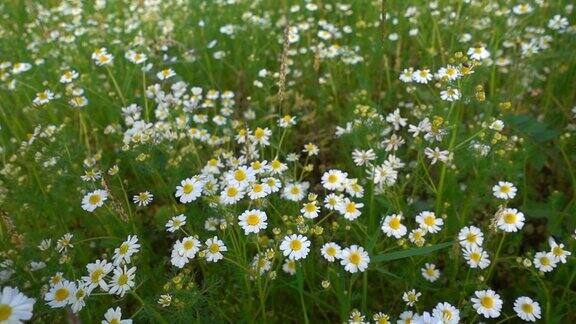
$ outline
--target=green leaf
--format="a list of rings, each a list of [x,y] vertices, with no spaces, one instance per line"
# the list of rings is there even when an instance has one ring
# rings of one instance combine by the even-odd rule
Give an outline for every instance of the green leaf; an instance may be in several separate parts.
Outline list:
[[[420,255],[428,254],[450,246],[454,243],[451,241],[449,242],[442,243],[435,245],[426,247],[418,248],[414,248],[406,250],[392,252],[378,255],[374,257],[374,262],[380,262],[389,261],[407,258],[415,256]]]

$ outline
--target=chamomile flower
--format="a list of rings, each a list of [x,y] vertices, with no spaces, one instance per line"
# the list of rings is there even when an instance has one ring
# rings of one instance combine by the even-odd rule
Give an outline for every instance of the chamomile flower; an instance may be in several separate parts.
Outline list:
[[[475,297],[471,297],[472,307],[476,310],[478,314],[482,315],[486,318],[495,318],[499,317],[502,307],[503,301],[497,293],[492,290],[481,290],[474,293]]]
[[[282,193],[282,197],[288,200],[297,202],[300,201],[306,196],[307,190],[309,187],[309,183],[307,182],[302,182],[298,183],[292,183],[286,184],[284,188]]]
[[[78,72],[73,70],[69,70],[62,74],[62,75],[60,78],[60,83],[66,84],[71,82],[79,76]]]
[[[442,218],[436,217],[435,213],[430,211],[424,211],[417,215],[415,220],[419,224],[420,228],[424,229],[428,232],[432,233],[436,233],[440,231],[441,227],[444,223]]]
[[[336,210],[336,206],[338,206],[343,200],[343,195],[339,195],[334,193],[329,193],[331,194],[326,195],[324,199],[324,207],[329,210]]]
[[[75,292],[76,288],[74,283],[66,280],[63,280],[50,287],[44,298],[48,305],[53,308],[59,308],[64,307],[71,303],[71,298]]]
[[[254,131],[254,133],[252,137],[253,142],[260,145],[266,146],[270,145],[270,144],[269,140],[272,134],[271,130],[267,128],[262,129],[264,128],[257,127]]]
[[[108,291],[108,285],[105,279],[106,275],[112,271],[113,265],[105,260],[98,260],[93,263],[86,264],[86,268],[88,272],[87,276],[82,277],[82,280],[87,284],[90,289],[95,289],[93,288],[100,287],[104,291]]]
[[[48,103],[52,100],[54,99],[54,94],[52,91],[48,90],[44,90],[44,91],[37,93],[35,98],[33,101],[34,105],[39,106],[44,105]]]
[[[167,68],[167,69],[162,70],[156,74],[156,75],[158,79],[163,81],[168,79],[176,75],[176,73],[171,68]]]
[[[441,99],[450,102],[456,101],[460,99],[461,97],[461,91],[456,88],[449,87],[445,90],[441,90],[440,95]]]
[[[179,252],[184,256],[189,259],[190,259],[194,258],[196,254],[200,249],[200,242],[196,237],[192,236],[189,236],[182,239],[180,244],[177,247]]]
[[[186,216],[182,214],[180,214],[180,215],[172,217],[166,224],[165,226],[167,231],[171,233],[172,233],[178,230],[183,226],[186,224]]]
[[[205,256],[207,261],[212,262],[216,262],[224,258],[223,254],[221,253],[227,251],[227,247],[225,246],[223,241],[217,238],[219,237],[215,236],[214,237],[209,239],[205,241],[206,249],[206,254]]]
[[[89,212],[93,212],[96,208],[103,206],[104,202],[106,201],[108,196],[107,191],[99,189],[89,193],[84,196],[82,200],[82,208],[87,211]]]
[[[251,167],[244,166],[240,166],[235,170],[227,173],[225,177],[229,184],[235,186],[239,188],[243,188],[247,186],[247,185],[255,180],[256,173],[254,171]]]
[[[550,272],[555,268],[557,264],[557,260],[555,256],[552,252],[537,252],[534,257],[533,263],[536,268],[540,271],[545,272],[543,273]]]
[[[195,177],[189,178],[181,181],[180,185],[176,187],[176,192],[175,196],[179,199],[181,203],[188,203],[195,200],[201,196],[202,191],[204,184],[204,182]]]
[[[372,161],[376,159],[376,155],[373,149],[365,150],[361,150],[355,149],[352,154],[352,157],[354,162],[357,166],[361,166],[369,164]]]
[[[441,319],[443,324],[456,324],[460,322],[460,312],[457,308],[447,302],[437,303],[432,312],[432,315],[436,318]]]
[[[280,249],[286,257],[296,260],[303,259],[309,254],[311,242],[305,236],[298,234],[293,234],[284,237],[280,245]]]
[[[432,80],[433,76],[429,69],[421,69],[414,71],[414,72],[412,76],[413,81],[417,82],[418,83],[425,84]]]
[[[286,258],[284,263],[282,267],[283,271],[291,275],[293,275],[296,273],[296,269],[297,265],[296,260],[290,258]]]
[[[422,294],[414,289],[412,289],[412,290],[404,292],[402,296],[403,301],[409,306],[411,307],[414,306],[415,303],[418,302],[419,298]]]
[[[417,229],[413,229],[409,234],[408,237],[411,243],[415,244],[415,245],[420,247],[423,246],[426,241],[425,236],[428,232],[424,229],[420,228],[415,228]]]
[[[539,319],[541,319],[541,308],[538,302],[531,299],[531,298],[524,296],[517,298],[514,303],[514,307],[513,308],[519,318],[525,321],[534,322]]]
[[[474,226],[469,226],[467,227],[463,227],[460,231],[458,235],[458,239],[461,246],[465,248],[470,248],[474,246],[480,246],[483,244],[484,238],[482,231],[478,227]]]
[[[239,221],[239,225],[244,231],[246,235],[253,233],[257,233],[267,228],[267,216],[265,212],[257,209],[253,209],[251,210],[247,210],[238,216]]]
[[[116,307],[118,308],[112,308],[108,309],[106,313],[104,315],[104,320],[100,323],[105,324],[132,324],[132,320],[130,319],[122,319],[122,313],[120,307]]]
[[[478,246],[473,245],[468,247],[467,247],[462,251],[465,258],[470,268],[477,268],[484,269],[488,267],[490,263],[490,261],[488,257],[488,253]]]
[[[322,185],[328,190],[337,190],[341,188],[347,176],[347,174],[339,170],[329,170],[323,174],[321,181],[322,181]]]
[[[113,62],[114,56],[111,54],[107,53],[107,49],[105,48],[101,48],[96,50],[96,51],[92,53],[92,58],[97,66],[107,66],[112,64]]]
[[[320,207],[317,205],[317,201],[312,201],[305,203],[303,207],[299,210],[305,218],[312,219],[318,217],[320,211]]]
[[[499,181],[498,184],[494,185],[492,189],[493,191],[493,195],[497,198],[507,200],[512,199],[516,196],[517,190],[515,186],[512,183],[504,181]]]
[[[137,195],[133,196],[133,202],[139,206],[146,206],[152,201],[154,197],[149,191],[144,191],[146,192],[142,192]]]
[[[270,194],[270,187],[269,187],[264,183],[253,182],[250,186],[248,190],[248,195],[251,200],[255,200],[258,199],[263,198]]]
[[[139,251],[140,245],[138,242],[138,237],[135,235],[129,235],[126,241],[123,242],[119,247],[114,250],[113,263],[116,266],[120,265],[123,261],[128,265],[131,261],[131,256]]]
[[[118,267],[113,270],[113,276],[110,285],[109,293],[118,295],[122,298],[135,284],[134,279],[137,268],[133,267],[129,269],[125,265],[122,267]]]
[[[381,228],[384,233],[389,237],[395,237],[397,240],[404,236],[407,232],[407,228],[401,222],[403,217],[401,212],[400,214],[396,214],[388,215],[383,220]]]
[[[349,198],[345,198],[334,208],[348,220],[352,221],[359,217],[361,215],[361,211],[359,210],[365,205],[362,203],[357,203],[353,201],[352,202]]]
[[[422,276],[428,281],[431,282],[435,282],[440,276],[441,272],[437,269],[435,264],[427,263],[423,266],[425,267],[421,269]]]
[[[467,53],[471,59],[473,59],[479,61],[486,59],[490,57],[490,52],[487,51],[485,47],[481,46],[477,46],[479,47],[472,47],[468,49]]]
[[[5,286],[0,292],[0,323],[5,323],[9,324],[16,323],[21,323],[24,321],[30,320],[33,314],[33,308],[35,303],[35,299],[27,297],[16,288]]]
[[[224,188],[220,194],[220,202],[225,205],[231,205],[239,201],[244,197],[245,193],[245,191],[240,187],[236,185],[232,184],[231,184]]]
[[[340,259],[341,257],[341,247],[337,244],[333,242],[329,242],[325,244],[324,244],[321,249],[321,253],[324,258],[330,262],[334,262],[336,259]]]
[[[555,238],[550,237],[549,239],[549,243],[551,248],[551,252],[554,256],[555,257],[557,262],[566,263],[567,261],[567,257],[571,255],[571,252],[568,251],[564,249],[565,245],[562,243],[558,244],[554,239]]]
[[[76,284],[76,289],[74,293],[71,297],[71,308],[74,313],[78,313],[85,305],[85,300],[91,293],[93,289],[91,285],[89,285],[81,281]]]
[[[359,271],[363,272],[367,269],[370,262],[370,258],[368,254],[363,247],[357,245],[353,245],[346,248],[341,251],[341,266],[342,264],[347,272],[355,273]]]
[[[512,208],[507,208],[500,210],[497,214],[497,227],[506,232],[516,232],[521,229],[524,225],[524,214],[516,209]]]

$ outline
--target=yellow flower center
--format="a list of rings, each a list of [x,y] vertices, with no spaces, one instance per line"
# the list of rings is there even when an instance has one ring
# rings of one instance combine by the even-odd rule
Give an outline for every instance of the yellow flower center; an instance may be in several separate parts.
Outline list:
[[[279,169],[282,165],[281,161],[275,160],[271,162],[271,167],[274,169]]]
[[[564,252],[563,248],[559,246],[555,246],[552,250],[553,254],[556,256],[561,256],[565,253]]]
[[[359,265],[361,261],[361,255],[357,252],[352,252],[349,257],[349,261],[353,264],[355,265]]]
[[[316,207],[314,203],[308,203],[307,205],[306,203],[305,210],[310,213],[312,212],[315,212],[316,211]]]
[[[238,170],[234,172],[234,177],[236,181],[244,181],[246,178],[246,173],[242,170]]]
[[[522,304],[521,308],[523,312],[530,314],[533,313],[534,309],[533,305],[532,304],[524,303],[526,304]]]
[[[346,212],[349,213],[353,213],[357,211],[356,206],[357,205],[353,202],[352,202],[346,205]]]
[[[509,186],[505,185],[500,187],[500,191],[503,193],[509,193],[511,189]]]
[[[476,241],[476,235],[471,233],[469,233],[466,238],[466,240],[470,243],[475,243]]]
[[[7,321],[11,315],[12,313],[12,307],[6,304],[0,304],[0,321]]]
[[[253,187],[253,192],[258,193],[262,192],[264,190],[264,186],[261,184],[255,184]]]
[[[389,224],[390,228],[395,229],[393,230],[398,230],[400,228],[401,222],[400,224],[400,219],[397,217],[393,217]]]
[[[187,250],[191,250],[194,246],[194,244],[192,240],[188,240],[183,243],[183,246],[186,251]]]
[[[516,221],[516,214],[512,213],[508,213],[504,215],[504,219],[505,223],[510,224],[514,224]]]
[[[429,215],[424,218],[424,222],[427,226],[431,226],[435,225],[435,216],[431,215]]]
[[[94,205],[100,202],[101,200],[101,196],[98,194],[94,194],[89,197],[89,203],[93,205]]]
[[[247,224],[252,226],[257,225],[260,221],[258,215],[254,214],[249,214],[246,219]]]
[[[66,300],[69,296],[70,295],[70,291],[66,288],[63,287],[56,290],[56,291],[54,294],[54,299],[57,301],[62,301]]]
[[[261,128],[257,128],[255,131],[254,136],[258,139],[260,139],[264,137],[265,133],[265,131]]]
[[[238,189],[234,187],[229,187],[227,191],[227,195],[230,197],[233,197],[237,195],[238,193]]]
[[[481,255],[479,253],[475,252],[474,252],[470,254],[470,259],[476,262],[479,262],[481,258]]]
[[[215,253],[219,252],[220,248],[218,244],[214,243],[212,243],[209,248],[209,250],[211,253]]]
[[[290,191],[292,193],[290,194],[296,195],[300,193],[300,189],[296,186],[293,186]]]
[[[119,254],[123,255],[127,253],[129,249],[129,244],[125,243],[122,243],[119,249]]]
[[[189,194],[193,191],[194,187],[192,184],[188,183],[186,183],[183,187],[183,191],[185,194]]]
[[[98,283],[100,279],[103,274],[103,270],[101,269],[97,269],[91,273],[90,278],[92,283]]]
[[[295,251],[299,251],[302,247],[302,242],[299,240],[292,240],[290,244],[290,248]]]
[[[327,255],[331,256],[335,256],[336,254],[336,248],[335,248],[331,246],[327,248],[326,253]]]
[[[486,296],[484,297],[482,297],[480,302],[482,306],[489,309],[493,307],[494,305],[494,300],[492,297]]]
[[[123,273],[118,277],[117,282],[119,286],[122,286],[127,284],[129,279],[128,275],[124,273]]]
[[[540,263],[545,266],[548,266],[550,263],[550,259],[549,261],[548,257],[543,257],[540,259]]]

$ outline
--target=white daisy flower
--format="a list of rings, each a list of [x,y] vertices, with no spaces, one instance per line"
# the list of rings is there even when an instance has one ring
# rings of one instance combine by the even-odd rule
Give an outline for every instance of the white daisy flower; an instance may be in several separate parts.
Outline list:
[[[471,268],[477,268],[484,269],[488,267],[490,263],[489,257],[487,252],[480,247],[475,245],[472,245],[462,250],[464,257]]]
[[[104,202],[107,200],[107,196],[108,196],[107,192],[104,190],[99,189],[89,193],[84,196],[82,200],[82,208],[87,211],[89,212],[93,212],[96,208],[103,206]]]
[[[92,290],[98,286],[104,291],[108,291],[108,285],[104,279],[109,272],[113,270],[113,265],[105,260],[97,260],[96,262],[87,264],[86,268],[88,272],[88,276],[83,276],[82,280],[89,285]]]
[[[76,288],[74,283],[66,280],[63,280],[50,287],[44,298],[48,305],[53,308],[59,308],[64,307],[71,303],[71,298],[75,292]]]
[[[137,268],[133,267],[128,270],[125,264],[122,268],[120,267],[113,269],[113,276],[110,285],[109,293],[118,295],[122,298],[135,284],[134,279]]]
[[[297,260],[306,258],[310,250],[311,242],[305,236],[298,234],[286,235],[280,245],[280,249],[284,255],[291,259]]]
[[[388,215],[383,220],[381,228],[384,233],[389,237],[395,237],[397,240],[404,236],[407,232],[407,228],[401,222],[403,217],[401,212],[400,214],[396,214]]]
[[[114,250],[113,263],[116,266],[120,265],[123,261],[128,264],[131,262],[131,256],[139,251],[140,245],[138,242],[138,237],[135,235],[129,235],[126,241],[121,244],[120,247]]]
[[[540,271],[545,272],[543,273],[550,272],[555,268],[557,264],[557,260],[554,254],[550,252],[539,252],[535,254],[533,262],[535,267],[536,268]]]
[[[172,233],[178,230],[183,226],[186,224],[186,216],[182,214],[173,217],[166,223],[165,227],[167,228],[167,231]]]
[[[137,195],[133,196],[133,202],[139,206],[146,206],[151,203],[154,197],[149,191],[144,191],[146,192],[142,192]]]
[[[525,321],[534,322],[538,319],[541,319],[541,308],[538,302],[531,299],[531,298],[524,296],[517,298],[514,303],[514,307],[513,308],[519,318]]]
[[[21,323],[24,321],[30,320],[33,314],[33,307],[35,303],[35,299],[27,297],[16,288],[5,286],[0,292],[0,323]]]
[[[472,305],[478,314],[482,315],[486,318],[496,318],[500,316],[503,302],[498,294],[492,290],[481,290],[479,291],[475,291],[475,297],[471,298]]]
[[[416,216],[416,222],[419,224],[420,228],[424,229],[428,232],[432,233],[436,233],[440,231],[441,227],[444,223],[442,218],[436,217],[435,213],[430,211],[424,211]]]
[[[340,213],[348,220],[352,221],[359,217],[361,214],[360,208],[361,208],[365,205],[362,203],[357,203],[353,201],[352,202],[349,198],[345,198],[336,206],[336,210]]]
[[[563,243],[558,244],[554,239],[555,238],[550,237],[549,239],[549,243],[551,248],[551,252],[554,256],[555,257],[557,262],[566,263],[567,261],[567,257],[571,255],[571,252],[568,251],[563,248],[565,247]]]
[[[282,267],[283,271],[291,275],[294,275],[296,272],[297,265],[296,260],[290,258],[286,258],[284,263]]]
[[[517,190],[517,189],[512,183],[503,181],[499,181],[498,184],[494,185],[492,189],[493,191],[493,195],[497,198],[507,200],[512,199],[516,196]]]
[[[303,207],[299,210],[305,218],[312,219],[318,217],[320,211],[320,207],[317,205],[317,201],[312,201],[305,203]]]
[[[421,269],[422,276],[428,281],[431,282],[435,282],[440,276],[440,271],[437,269],[435,264],[427,263],[423,266],[425,267]]]
[[[322,179],[321,179],[323,187],[330,191],[342,189],[341,188],[345,180],[346,180],[347,174],[339,170],[329,170],[322,175]]]
[[[370,262],[370,258],[368,254],[363,247],[357,245],[353,245],[346,248],[341,251],[341,266],[342,264],[347,272],[355,273],[359,271],[363,272],[367,269]]]
[[[250,233],[257,233],[261,230],[267,229],[267,217],[266,212],[255,209],[251,209],[253,210],[248,210],[244,212],[238,216],[239,222],[239,226],[241,226],[247,236]]]
[[[120,307],[118,307],[115,309],[111,308],[107,310],[107,311],[104,315],[105,320],[102,320],[102,324],[132,324],[132,320],[130,319],[122,319],[122,313]]]
[[[333,242],[329,242],[325,244],[324,244],[321,249],[321,253],[324,258],[330,262],[334,262],[336,259],[340,259],[341,257],[341,247],[337,244]]]
[[[478,227],[474,226],[470,226],[466,227],[463,227],[460,231],[458,235],[458,240],[462,247],[466,248],[470,248],[474,246],[478,246],[479,247],[483,244],[484,238],[482,231]]]
[[[516,232],[521,229],[524,225],[524,214],[516,209],[512,208],[505,208],[497,213],[497,226],[502,230],[506,232]]]
[[[216,262],[224,258],[223,254],[221,253],[227,251],[227,247],[225,246],[223,241],[217,238],[219,237],[215,236],[214,237],[207,240],[206,240],[205,244],[207,248],[206,249],[206,260],[210,262]]]
[[[456,307],[446,302],[438,303],[432,311],[432,315],[436,318],[440,318],[443,324],[456,324],[460,322],[460,311]]]
[[[175,196],[179,199],[181,203],[188,203],[195,200],[201,196],[203,187],[204,186],[204,182],[195,177],[189,178],[182,180],[180,185],[176,187],[176,192]]]

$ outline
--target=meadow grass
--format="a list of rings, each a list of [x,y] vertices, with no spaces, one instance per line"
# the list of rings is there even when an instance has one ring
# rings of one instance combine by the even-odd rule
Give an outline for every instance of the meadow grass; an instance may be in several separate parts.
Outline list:
[[[570,0],[302,1],[73,0],[11,1],[0,3],[0,323],[37,322],[134,323],[247,322],[455,323],[539,321],[545,323],[566,323],[576,319],[575,265],[576,166],[576,34],[574,6]]]

